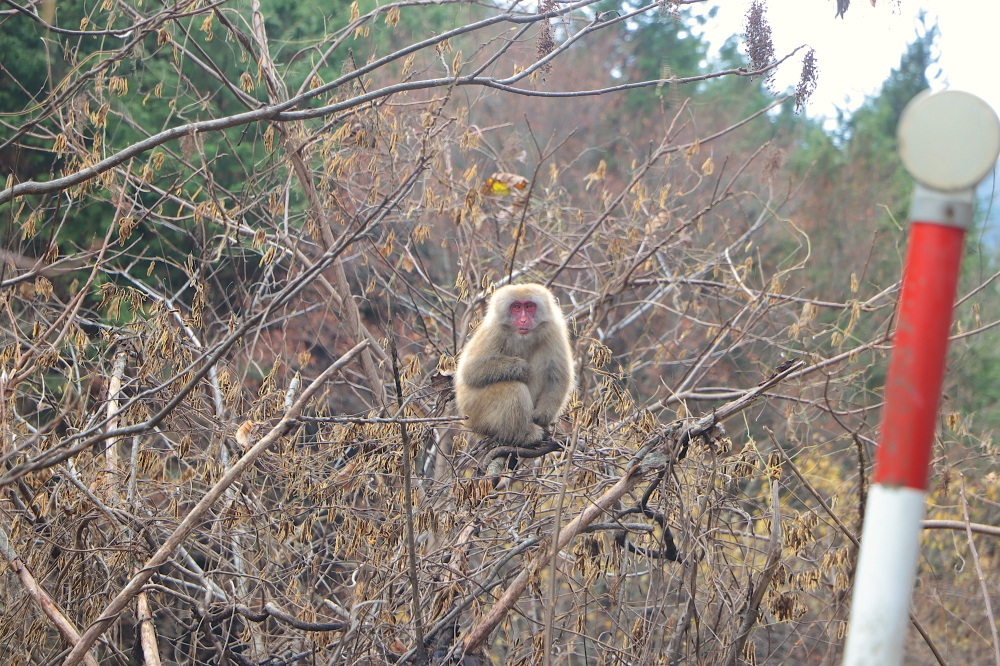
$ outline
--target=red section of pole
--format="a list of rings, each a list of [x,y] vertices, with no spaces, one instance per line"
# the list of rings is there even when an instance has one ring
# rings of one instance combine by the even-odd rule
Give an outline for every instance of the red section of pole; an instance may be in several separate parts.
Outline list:
[[[894,345],[886,382],[881,441],[877,451],[874,478],[875,483],[925,490],[942,385],[948,341],[963,245],[965,230],[959,227],[914,221],[911,226],[911,235],[907,252]]]

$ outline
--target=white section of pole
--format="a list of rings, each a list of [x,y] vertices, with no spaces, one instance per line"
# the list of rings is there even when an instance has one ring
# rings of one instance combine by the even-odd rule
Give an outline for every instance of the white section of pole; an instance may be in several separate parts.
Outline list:
[[[857,573],[855,578],[848,637],[843,662],[844,666],[893,666],[902,663],[904,639],[908,622],[910,597],[918,559],[921,524],[925,511],[926,492],[905,487],[894,487],[875,484],[868,495]]]

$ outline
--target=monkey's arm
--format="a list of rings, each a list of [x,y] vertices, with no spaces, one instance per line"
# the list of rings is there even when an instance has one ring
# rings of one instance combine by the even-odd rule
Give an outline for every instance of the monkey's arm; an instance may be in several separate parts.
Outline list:
[[[527,383],[530,375],[530,369],[528,363],[522,358],[511,356],[493,356],[471,363],[463,369],[461,381],[472,388],[483,388],[499,382],[513,381]]]

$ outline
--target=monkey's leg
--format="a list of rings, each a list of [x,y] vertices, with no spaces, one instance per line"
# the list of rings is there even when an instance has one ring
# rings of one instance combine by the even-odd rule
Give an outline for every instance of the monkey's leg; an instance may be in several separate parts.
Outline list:
[[[533,404],[529,390],[526,384],[519,382],[497,382],[482,389],[478,389],[464,408],[469,418],[468,427],[475,432],[496,438],[499,443],[520,446],[534,444],[543,438],[543,429],[532,421]]]

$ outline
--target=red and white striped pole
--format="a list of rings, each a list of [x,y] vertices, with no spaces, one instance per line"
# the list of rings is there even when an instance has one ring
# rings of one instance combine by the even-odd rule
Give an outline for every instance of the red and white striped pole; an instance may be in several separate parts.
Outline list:
[[[947,347],[965,234],[972,217],[975,185],[993,168],[1000,153],[1000,122],[990,107],[972,94],[955,91],[922,94],[913,99],[901,115],[898,132],[901,160],[917,182],[910,213],[911,226],[892,353],[886,383],[881,436],[875,459],[874,483],[868,495],[843,665],[847,666],[901,664],[912,588],[916,571],[929,468],[945,366]]]

